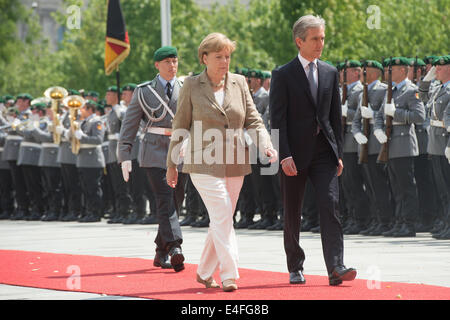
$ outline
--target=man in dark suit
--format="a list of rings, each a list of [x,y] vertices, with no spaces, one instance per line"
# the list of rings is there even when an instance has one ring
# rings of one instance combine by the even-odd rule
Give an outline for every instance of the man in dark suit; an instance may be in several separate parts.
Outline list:
[[[325,30],[325,20],[310,15],[299,18],[293,27],[293,38],[300,54],[290,62],[273,71],[270,93],[271,128],[279,130],[280,157],[282,170],[280,177],[281,189],[284,208],[284,244],[291,284],[305,284],[305,279],[302,273],[305,254],[299,243],[301,209],[307,177],[314,187],[317,207],[319,211],[322,246],[330,285],[338,285],[345,281],[353,280],[356,276],[356,269],[346,268],[343,263],[343,236],[341,224],[339,220],[339,195],[338,176],[342,173],[343,167],[342,129],[341,120],[342,115],[339,91],[339,75],[335,67],[319,60],[324,46]]]

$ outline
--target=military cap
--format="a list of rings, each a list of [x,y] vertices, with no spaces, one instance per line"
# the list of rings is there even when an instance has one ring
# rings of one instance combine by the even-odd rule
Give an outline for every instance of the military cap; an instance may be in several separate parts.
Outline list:
[[[432,55],[428,56],[425,56],[424,59],[423,59],[426,64],[432,64],[433,62],[438,56]]]
[[[99,97],[99,93],[95,91],[88,91],[86,94],[86,96]]]
[[[7,102],[10,100],[15,100],[14,96],[10,95],[7,95],[3,96],[4,101]]]
[[[248,73],[248,77],[261,79],[263,78],[263,74],[262,74],[261,70],[257,69],[249,69]]]
[[[450,55],[445,55],[447,56],[443,56],[435,58],[432,63],[433,66],[441,65],[445,65],[450,64]]]
[[[271,72],[269,71],[262,71],[263,75],[264,80],[265,79],[267,79],[271,78]]]
[[[161,61],[166,58],[171,57],[177,57],[177,50],[175,47],[169,46],[163,46],[155,51],[154,56],[154,61]]]
[[[390,60],[390,64],[393,66],[410,66],[410,60],[408,58],[404,57],[394,57]]]
[[[344,62],[337,62],[336,65],[336,67],[338,71],[342,70],[344,66]]]
[[[79,91],[74,89],[69,89],[67,90],[69,94],[70,95],[81,95]]]
[[[127,84],[124,86],[123,86],[121,90],[124,91],[134,91],[136,89],[137,85],[133,83],[129,83]]]
[[[363,64],[363,66],[365,65],[367,67],[376,68],[382,71],[384,71],[383,65],[379,62],[375,60],[365,60]]]
[[[30,106],[31,111],[32,110],[35,109],[43,111],[44,110],[49,106],[47,104],[42,102],[37,102],[39,103],[36,103]]]
[[[19,115],[20,113],[18,109],[19,108],[14,107],[10,107],[7,109],[7,113],[10,114],[14,114]]]
[[[0,103],[5,103],[5,99],[1,96],[0,97]]]
[[[426,66],[425,62],[421,59],[419,58],[418,57],[416,61],[416,58],[411,58],[409,59],[410,61],[410,65],[413,66],[415,65],[420,66]]]
[[[242,68],[241,70],[241,74],[245,76],[248,76],[249,70],[248,68]]]
[[[22,93],[18,95],[17,94],[17,99],[24,99],[33,100],[33,98],[30,94],[26,93]]]
[[[116,85],[112,85],[114,86],[111,86],[107,88],[107,92],[116,92],[118,91],[118,87]]]
[[[88,99],[89,100],[86,100],[85,104],[88,105],[93,106],[97,108],[99,104],[96,102],[92,100]]]
[[[349,68],[362,67],[361,63],[359,61],[355,60],[347,60],[345,64],[346,68]]]

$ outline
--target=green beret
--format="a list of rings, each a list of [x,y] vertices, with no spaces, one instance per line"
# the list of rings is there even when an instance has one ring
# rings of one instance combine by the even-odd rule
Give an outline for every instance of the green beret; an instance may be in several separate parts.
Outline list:
[[[0,96],[0,103],[5,103],[5,102],[4,98]]]
[[[45,110],[48,106],[46,103],[40,102],[38,103],[36,103],[30,106],[30,108],[31,110],[36,109],[41,110],[41,111]]]
[[[338,71],[342,70],[344,66],[344,62],[337,62],[336,65],[336,67]]]
[[[433,66],[441,65],[445,65],[450,64],[450,55],[446,55],[446,56],[437,57],[432,63]]]
[[[19,110],[15,107],[10,107],[7,109],[7,113],[10,114],[16,113],[14,114],[18,115],[20,114]]]
[[[67,90],[69,95],[81,95],[79,91],[74,89],[69,89]]]
[[[271,72],[269,71],[262,71],[263,75],[264,80],[265,79],[267,79],[271,78]]]
[[[261,79],[263,79],[263,74],[261,70],[257,69],[250,69],[248,72],[248,77],[256,78]]]
[[[421,59],[419,58],[418,57],[416,62],[416,58],[412,58],[408,59],[410,60],[410,65],[413,66],[415,65],[420,66],[426,66],[425,62]],[[417,65],[416,63],[417,61]]]
[[[374,60],[365,60],[363,64],[364,65],[367,67],[376,68],[382,71],[384,71],[383,65],[379,62]]]
[[[160,61],[168,57],[177,57],[177,50],[175,47],[169,46],[163,46],[155,51],[154,56],[154,61]]]
[[[94,106],[96,108],[98,107],[98,103],[94,101],[89,99],[89,100],[86,101],[85,104],[90,106]]]
[[[4,101],[7,102],[10,100],[15,100],[14,96],[10,95],[7,95],[3,96]]]
[[[116,85],[112,85],[114,86],[111,86],[107,88],[107,92],[117,92],[118,90],[118,89]]]
[[[24,99],[33,100],[33,98],[30,94],[26,93],[22,93],[18,95],[17,94],[17,99]]]
[[[383,67],[388,67],[390,63],[390,58],[385,58],[382,62]]]
[[[435,59],[439,57],[438,56],[432,55],[428,56],[425,56],[424,59],[423,59],[426,64],[432,64]]]
[[[124,86],[123,86],[121,90],[124,91],[128,90],[129,91],[134,91],[136,89],[137,85],[133,83],[129,83],[127,84]]]
[[[248,76],[249,70],[248,68],[242,68],[241,70],[241,74],[245,76]]]
[[[99,93],[95,91],[88,91],[86,94],[86,96],[99,97]]]
[[[233,73],[238,74],[242,75],[242,70],[238,67],[236,67],[235,70],[236,71]]]
[[[404,57],[393,57],[390,63],[393,66],[409,66],[410,64],[410,62],[408,58]]]
[[[345,67],[348,68],[362,67],[361,63],[359,61],[355,60],[347,60]]]

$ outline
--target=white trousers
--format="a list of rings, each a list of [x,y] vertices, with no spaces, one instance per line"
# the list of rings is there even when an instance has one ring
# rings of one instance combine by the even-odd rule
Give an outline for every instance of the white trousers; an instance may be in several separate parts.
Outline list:
[[[207,209],[209,215],[210,223],[207,236],[197,272],[200,277],[205,280],[213,276],[217,268],[220,267],[220,276],[222,282],[228,279],[239,279],[238,266],[238,249],[235,231],[233,227],[233,216],[243,182],[244,176],[219,178],[210,175],[190,173],[192,182],[198,191]]]

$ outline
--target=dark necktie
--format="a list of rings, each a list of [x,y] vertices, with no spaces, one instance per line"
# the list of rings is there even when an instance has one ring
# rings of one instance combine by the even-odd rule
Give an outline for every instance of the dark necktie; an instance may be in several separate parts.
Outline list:
[[[308,79],[311,92],[313,98],[315,103],[317,104],[317,85],[314,78],[314,68],[315,66],[313,62],[310,62],[308,66],[309,66],[309,72],[307,77]]]
[[[166,92],[167,96],[169,99],[170,101],[172,94],[172,90],[171,85],[168,81],[166,87]]]

